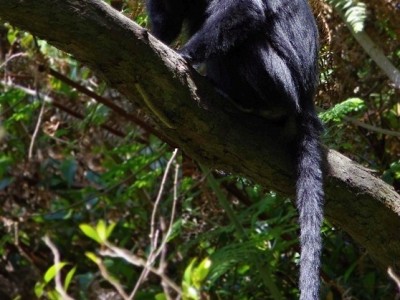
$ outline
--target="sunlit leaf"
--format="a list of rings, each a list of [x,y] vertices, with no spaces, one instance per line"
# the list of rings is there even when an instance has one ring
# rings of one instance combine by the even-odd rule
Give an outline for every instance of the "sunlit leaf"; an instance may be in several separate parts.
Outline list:
[[[72,268],[67,274],[65,278],[64,285],[64,290],[68,290],[68,288],[75,273],[77,269],[77,266],[76,266]]]
[[[96,229],[90,225],[88,224],[82,224],[78,226],[85,235],[99,243],[102,243],[102,241],[98,234]]]
[[[85,252],[85,256],[87,257],[95,263],[97,264],[101,263],[101,259],[92,252]]]
[[[107,237],[107,228],[106,224],[104,220],[99,220],[96,227],[96,231],[101,243],[105,243],[103,242],[106,241]]]
[[[51,281],[56,275],[67,263],[65,262],[60,262],[60,263],[53,265],[47,270],[44,276],[44,281],[47,283]]]

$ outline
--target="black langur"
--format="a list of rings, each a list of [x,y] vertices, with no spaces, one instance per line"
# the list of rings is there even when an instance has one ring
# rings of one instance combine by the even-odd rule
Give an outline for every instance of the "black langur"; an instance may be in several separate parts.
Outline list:
[[[146,0],[153,34],[167,44],[171,43],[179,34],[185,23],[190,38],[180,51],[181,55],[193,64],[204,63],[206,67],[207,77],[226,95],[245,110],[259,114],[270,120],[282,120],[296,124],[296,164],[297,168],[296,201],[299,213],[301,254],[300,265],[300,300],[317,300],[319,296],[319,278],[321,243],[320,229],[323,216],[323,191],[322,152],[319,140],[322,128],[316,114],[313,102],[317,80],[318,33],[314,17],[306,0]]]

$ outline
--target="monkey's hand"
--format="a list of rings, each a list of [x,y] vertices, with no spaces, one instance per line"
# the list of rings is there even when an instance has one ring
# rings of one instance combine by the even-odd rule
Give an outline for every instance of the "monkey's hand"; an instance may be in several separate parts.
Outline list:
[[[199,54],[199,51],[196,51],[196,48],[191,47],[187,44],[177,52],[187,61],[191,64],[193,65],[202,63],[204,60],[203,55],[201,55],[201,51]]]

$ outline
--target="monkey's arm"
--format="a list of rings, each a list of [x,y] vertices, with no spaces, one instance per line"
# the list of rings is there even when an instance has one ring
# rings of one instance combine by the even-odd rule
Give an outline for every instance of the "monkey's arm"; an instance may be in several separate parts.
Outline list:
[[[180,51],[181,55],[193,63],[200,63],[212,56],[227,52],[233,46],[249,37],[252,34],[256,34],[265,30],[263,25],[265,21],[265,15],[262,1],[256,0],[241,0],[237,1],[215,1],[208,9],[209,16],[199,31],[197,31]]]

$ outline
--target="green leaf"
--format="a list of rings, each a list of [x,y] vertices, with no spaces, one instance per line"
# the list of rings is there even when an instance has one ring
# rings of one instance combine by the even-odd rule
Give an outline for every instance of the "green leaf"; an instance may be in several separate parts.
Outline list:
[[[68,290],[68,288],[75,273],[77,268],[77,266],[73,267],[67,274],[64,282],[64,290]]]
[[[193,271],[192,276],[192,281],[194,286],[199,289],[201,288],[201,285],[204,280],[207,276],[210,270],[210,268],[212,264],[211,260],[209,258],[205,258]]]
[[[197,291],[192,285],[192,273],[195,262],[196,264],[197,258],[193,258],[188,267],[186,268],[183,276],[182,285],[182,299],[184,300],[195,299],[199,299],[197,292]]]
[[[165,294],[164,293],[160,293],[156,295],[155,296],[155,300],[167,300],[167,298]]]
[[[186,284],[191,285],[192,281],[191,282],[192,277],[192,273],[195,262],[196,264],[197,258],[193,258],[189,265],[185,270],[183,277],[183,282],[188,283]]]
[[[37,298],[41,298],[44,292],[44,288],[46,285],[46,283],[42,282],[37,282],[36,285],[35,283],[34,292]]]
[[[364,25],[367,15],[367,11],[365,3],[359,1],[347,0],[328,0],[327,2],[334,6],[340,13],[343,17],[348,26],[349,26],[356,32],[360,32],[364,30]]]
[[[17,37],[17,33],[19,33],[15,30],[11,31],[12,30],[8,31],[8,33],[7,38],[9,43],[12,44],[13,44]]]
[[[112,233],[116,225],[116,223],[112,223],[108,225],[106,231],[106,237],[108,240],[108,238]]]
[[[87,257],[94,262],[94,263],[99,264],[101,263],[101,259],[92,252],[85,252],[85,256]]]
[[[62,300],[61,296],[59,294],[56,290],[51,290],[47,292],[47,297],[51,300]]]
[[[174,222],[172,229],[168,237],[167,238],[167,242],[169,242],[175,238],[176,237],[180,235],[182,231],[182,223],[183,225],[182,219],[179,219]]]
[[[44,281],[47,283],[51,281],[56,275],[67,263],[65,262],[60,262],[60,263],[52,265],[46,272],[44,276]]]
[[[0,177],[3,177],[3,181],[4,180],[8,178],[4,178],[4,176],[7,172],[7,171],[12,164],[12,158],[6,155],[1,155],[0,158]],[[2,139],[2,132],[4,132],[4,128],[0,126],[0,142]]]
[[[107,228],[106,224],[104,220],[99,220],[96,227],[96,231],[101,243],[105,243],[103,242],[106,241],[107,237]]]
[[[246,273],[251,269],[250,265],[246,264],[239,266],[237,271],[240,275],[244,275]]]
[[[74,159],[71,159],[63,161],[60,167],[60,170],[62,173],[67,182],[68,187],[71,187],[74,181],[76,173],[78,168],[78,164],[76,160]]]
[[[324,112],[319,114],[319,116],[323,122],[328,123],[326,122],[332,121],[337,123],[342,121],[343,118],[351,112],[354,112],[362,110],[365,106],[364,102],[362,99],[358,98],[350,98],[336,105],[330,109]]]
[[[88,224],[80,224],[79,227],[84,234],[90,238],[101,244],[102,242],[102,241],[97,232],[97,230],[90,225]]]
[[[185,270],[183,277],[182,288],[183,293],[182,297],[183,299],[192,300],[200,299],[200,291],[202,283],[207,276],[210,270],[211,264],[211,260],[208,258],[203,259],[198,265],[197,267],[194,267],[197,261],[197,258],[194,258],[189,265]]]
[[[187,293],[184,295],[187,297],[183,297],[184,300],[188,299],[192,300],[196,300],[200,299],[199,293],[195,288],[190,286],[189,288],[188,286]]]

